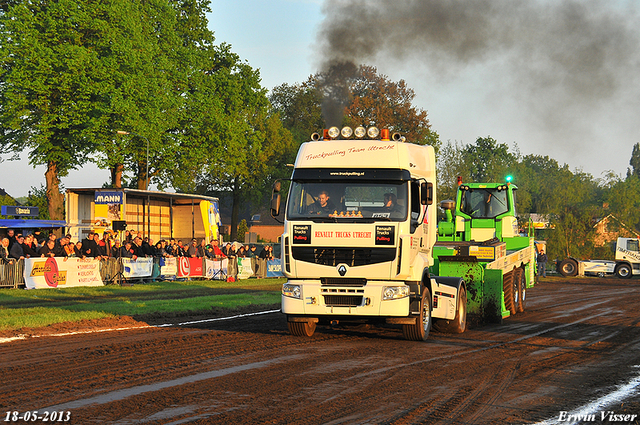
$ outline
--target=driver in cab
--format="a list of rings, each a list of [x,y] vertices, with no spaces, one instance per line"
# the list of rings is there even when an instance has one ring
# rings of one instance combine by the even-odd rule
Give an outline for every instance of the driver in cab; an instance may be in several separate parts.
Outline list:
[[[312,204],[310,205],[308,210],[309,214],[323,215],[326,214],[326,215],[334,213],[336,209],[327,192],[325,191],[321,191],[318,196],[317,200]]]

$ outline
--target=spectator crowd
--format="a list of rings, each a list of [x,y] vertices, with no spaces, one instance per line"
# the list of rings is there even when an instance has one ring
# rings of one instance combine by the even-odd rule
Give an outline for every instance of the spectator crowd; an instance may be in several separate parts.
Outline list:
[[[0,236],[0,263],[8,263],[20,259],[39,257],[54,257],[105,258],[128,258],[135,259],[139,257],[191,257],[215,259],[232,258],[259,258],[268,260],[273,259],[273,249],[272,245],[266,245],[259,253],[255,245],[243,245],[237,242],[229,242],[220,247],[218,240],[214,239],[207,243],[204,238],[199,241],[194,238],[186,246],[183,241],[172,238],[168,240],[163,239],[156,242],[135,231],[125,231],[121,238],[115,232],[105,231],[102,236],[96,232],[90,231],[84,240],[73,242],[69,234],[59,238],[52,232],[47,235],[38,230],[31,234],[16,233],[13,229],[8,229],[5,235]]]

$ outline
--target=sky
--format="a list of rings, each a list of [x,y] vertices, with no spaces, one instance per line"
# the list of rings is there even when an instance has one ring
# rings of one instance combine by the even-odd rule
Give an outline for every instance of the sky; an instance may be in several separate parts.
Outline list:
[[[491,137],[524,155],[543,155],[600,179],[609,170],[624,178],[634,144],[640,142],[640,53],[639,16],[633,1],[575,0],[428,0],[414,1],[361,0],[212,0],[209,21],[218,43],[226,42],[249,65],[260,70],[263,86],[270,89],[283,83],[293,84],[302,82],[334,60],[348,60],[374,66],[393,81],[404,80],[415,92],[414,105],[427,111],[431,125],[444,143],[473,144],[478,137]],[[21,161],[5,161],[0,166],[3,177],[0,186],[14,197],[26,196],[30,188],[44,185],[44,167],[32,168],[23,152]],[[107,172],[89,164],[61,179],[64,187],[99,187],[110,178]]]

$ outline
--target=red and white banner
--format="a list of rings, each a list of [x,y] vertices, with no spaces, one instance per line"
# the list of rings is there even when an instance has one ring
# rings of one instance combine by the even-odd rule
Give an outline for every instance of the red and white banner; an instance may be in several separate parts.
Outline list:
[[[25,265],[24,274],[25,284],[28,289],[51,288],[87,286],[102,286],[103,284],[100,272],[100,262],[96,259],[69,258],[63,257],[50,257],[46,258],[31,258],[25,259]]]
[[[203,262],[202,258],[192,257],[178,257],[178,277],[204,277],[203,266]]]

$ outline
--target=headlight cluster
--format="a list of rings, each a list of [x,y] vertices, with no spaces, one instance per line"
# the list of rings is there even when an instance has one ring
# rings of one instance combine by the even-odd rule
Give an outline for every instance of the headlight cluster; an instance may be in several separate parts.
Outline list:
[[[380,134],[380,130],[376,127],[370,127],[366,129],[362,126],[355,127],[355,130],[350,127],[346,126],[341,129],[335,126],[328,129],[327,134],[332,139],[336,139],[340,136],[344,139],[348,139],[355,135],[356,138],[360,139],[367,135],[371,139],[377,139]]]
[[[285,296],[298,299],[301,299],[301,289],[300,285],[289,284],[287,283],[283,285],[282,290],[282,294]]]
[[[382,300],[388,300],[397,299],[407,297],[409,294],[409,286],[384,286],[382,292]]]

